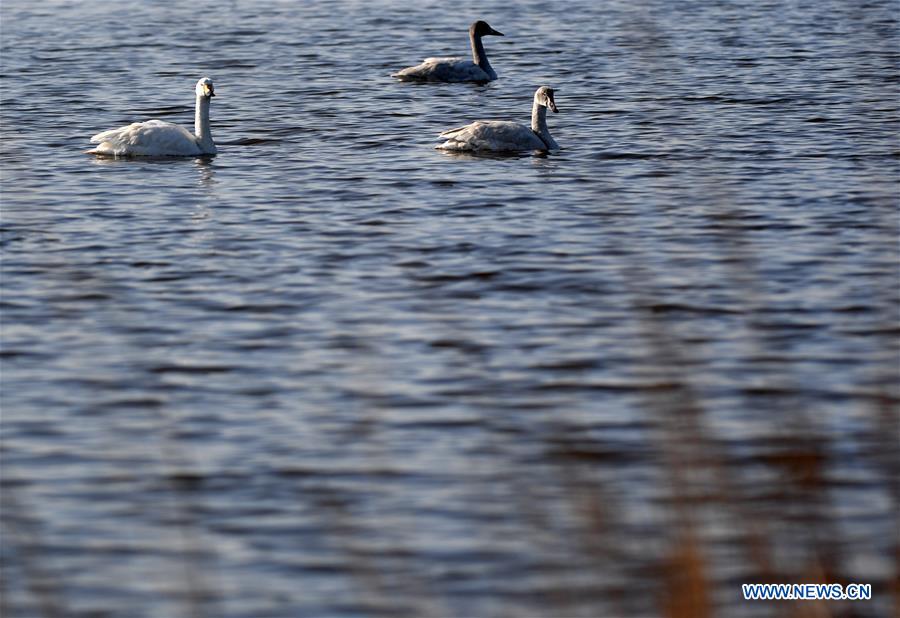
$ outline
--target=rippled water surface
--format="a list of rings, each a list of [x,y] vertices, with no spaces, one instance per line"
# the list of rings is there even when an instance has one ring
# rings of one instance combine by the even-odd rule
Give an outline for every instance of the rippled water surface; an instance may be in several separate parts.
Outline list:
[[[741,581],[872,582],[873,601],[828,605],[833,615],[878,616],[897,609],[889,588],[897,573],[898,181],[898,3],[821,1],[729,3],[715,1],[429,2],[37,2],[2,1],[2,335],[3,615],[92,617],[625,616],[773,615],[792,606],[739,601]],[[205,74],[216,80],[211,116],[218,157],[192,160],[103,160],[84,154],[94,132],[153,117],[192,125],[194,82]],[[477,119],[529,120],[532,93],[542,83],[556,87],[560,112],[548,118],[561,152],[496,158],[452,156],[433,150],[438,132]],[[506,35],[485,40],[499,80],[487,85],[398,83],[388,75],[427,56],[467,54],[467,24],[481,17]]]

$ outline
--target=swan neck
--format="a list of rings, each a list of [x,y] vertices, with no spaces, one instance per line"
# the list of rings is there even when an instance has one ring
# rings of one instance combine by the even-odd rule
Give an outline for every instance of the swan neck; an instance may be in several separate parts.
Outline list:
[[[543,136],[544,133],[549,134],[546,118],[547,108],[536,101],[533,104],[531,126],[533,131]]]
[[[531,126],[532,131],[538,135],[545,143],[549,149],[554,149],[558,147],[555,141],[550,134],[546,119],[547,113],[547,107],[540,105],[536,99],[533,104]]]
[[[210,98],[198,95],[196,99],[195,124],[195,134],[201,147],[205,150],[210,150],[213,143],[210,130],[209,118]]]
[[[470,34],[470,41],[473,59],[473,62],[494,79],[496,79],[496,75],[493,70],[488,60],[484,47],[481,36],[477,35],[472,31]]]

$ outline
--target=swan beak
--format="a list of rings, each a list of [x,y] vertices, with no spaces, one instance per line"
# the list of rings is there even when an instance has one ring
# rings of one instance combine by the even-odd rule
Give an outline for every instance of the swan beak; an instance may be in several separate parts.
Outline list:
[[[490,32],[486,33],[489,35],[501,36],[504,36],[504,34],[492,28],[491,27]]]
[[[550,100],[549,102],[548,100],[548,106],[554,113],[558,113],[559,110],[554,101]]]
[[[211,86],[208,91],[208,96],[211,98],[215,96],[215,93],[213,88]]]

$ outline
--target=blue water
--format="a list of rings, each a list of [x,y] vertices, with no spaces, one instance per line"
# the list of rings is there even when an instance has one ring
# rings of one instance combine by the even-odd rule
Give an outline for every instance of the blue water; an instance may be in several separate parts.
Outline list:
[[[759,533],[771,550],[770,565],[785,581],[814,582],[820,577],[874,584],[874,601],[828,607],[852,616],[887,615],[896,564],[898,353],[898,182],[900,175],[897,2],[590,2],[211,2],[3,2],[1,7],[2,351],[3,615],[92,617],[637,616],[671,615],[672,561],[688,537],[699,548],[713,616],[778,615],[779,605],[739,601],[740,582],[763,581],[745,538]],[[206,74],[216,81],[210,121],[220,155],[209,159],[113,160],[86,156],[91,134],[150,117],[192,125],[194,82]],[[557,89],[550,128],[562,151],[497,158],[446,155],[433,149],[440,131],[480,119],[529,120],[533,90],[544,83]],[[399,83],[388,75],[427,56],[468,54],[467,25],[479,17],[507,35],[485,40],[498,80],[487,85]]]

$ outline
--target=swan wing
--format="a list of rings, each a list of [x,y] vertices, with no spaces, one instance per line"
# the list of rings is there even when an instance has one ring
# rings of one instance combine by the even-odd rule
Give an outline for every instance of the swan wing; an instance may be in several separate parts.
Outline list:
[[[444,131],[439,134],[440,137],[449,137],[462,131],[469,128],[471,125],[467,125],[463,126],[450,129]],[[477,123],[472,123],[475,124]]]
[[[465,126],[448,130],[439,135],[447,140],[436,148],[438,149],[464,151],[506,151],[529,150],[546,150],[547,146],[531,129],[518,123],[505,121],[477,121]]]
[[[471,60],[463,58],[445,57],[426,58],[421,64],[406,68],[391,76],[408,81],[416,80],[421,81],[456,82],[475,81],[490,81],[492,77]]]
[[[468,60],[462,57],[431,57],[423,60],[423,64],[454,64]]]
[[[92,143],[99,144],[89,153],[119,156],[174,156],[197,155],[202,153],[195,136],[181,126],[158,120],[133,123],[126,126],[98,133],[91,138]]]

